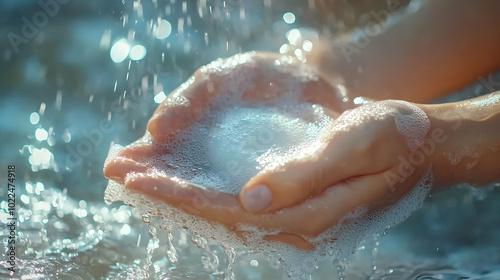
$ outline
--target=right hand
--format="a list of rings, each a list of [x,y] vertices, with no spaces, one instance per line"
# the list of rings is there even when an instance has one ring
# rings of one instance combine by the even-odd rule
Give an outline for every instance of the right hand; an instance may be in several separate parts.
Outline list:
[[[323,194],[327,189],[332,190],[343,184],[347,185],[353,197],[343,197],[343,202],[336,206],[337,210],[349,206],[349,212],[360,206],[368,206],[373,209],[383,208],[392,204],[399,200],[418,183],[435,160],[436,155],[435,150],[437,143],[428,137],[430,122],[426,114],[418,107],[407,102],[388,100],[370,103],[345,112],[331,124],[330,128],[322,135],[323,147],[307,158],[288,162],[279,168],[257,175],[250,180],[240,193],[240,200],[246,209],[255,213],[270,213],[296,205],[300,205],[310,198]],[[266,206],[262,201],[268,201]]]

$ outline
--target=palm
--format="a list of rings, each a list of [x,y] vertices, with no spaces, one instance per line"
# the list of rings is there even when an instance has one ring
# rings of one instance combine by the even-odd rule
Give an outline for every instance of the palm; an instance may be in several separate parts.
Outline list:
[[[244,92],[242,98],[254,103],[277,102],[281,96],[287,93],[287,85],[291,79],[302,83],[301,100],[323,106],[332,117],[337,117],[343,110],[331,86],[321,78],[316,78],[303,80],[302,71],[311,71],[298,64],[289,64],[282,67],[276,67],[278,56],[270,54],[251,55],[250,61],[231,66],[232,70],[222,74],[219,69],[203,68],[195,73],[190,82],[182,86],[171,94],[167,100],[158,107],[148,124],[148,131],[151,141],[131,144],[121,151],[108,162],[103,171],[106,177],[124,185],[127,189],[142,193],[150,197],[167,203],[189,214],[198,216],[207,220],[222,224],[231,229],[238,231],[238,225],[251,225],[270,230],[277,229],[283,233],[268,237],[293,244],[302,249],[312,248],[310,244],[300,236],[311,237],[316,236],[339,221],[344,215],[355,210],[358,206],[367,204],[386,195],[387,190],[386,182],[373,175],[362,176],[354,180],[339,183],[322,194],[282,211],[265,214],[256,214],[246,211],[241,207],[237,196],[201,188],[190,183],[167,175],[168,172],[158,172],[158,167],[153,163],[159,161],[161,156],[171,152],[157,144],[173,141],[177,133],[191,126],[204,116],[210,108],[209,103],[216,97],[235,71],[243,71],[252,77],[253,88]],[[225,63],[231,64],[231,59]]]

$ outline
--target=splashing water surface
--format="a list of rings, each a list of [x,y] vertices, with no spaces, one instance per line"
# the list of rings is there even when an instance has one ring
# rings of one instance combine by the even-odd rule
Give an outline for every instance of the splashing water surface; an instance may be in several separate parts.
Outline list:
[[[16,189],[18,225],[16,239],[16,279],[194,279],[279,279],[284,273],[284,268],[299,278],[309,279],[285,265],[283,256],[265,255],[251,248],[224,246],[211,239],[198,236],[174,223],[170,224],[150,213],[117,203],[106,205],[102,199],[106,183],[101,169],[111,142],[127,144],[142,136],[148,119],[157,105],[198,67],[215,59],[250,50],[278,51],[293,54],[300,60],[306,60],[317,34],[314,29],[319,27],[313,1],[253,1],[231,0],[165,1],[156,0],[128,1],[68,1],[47,18],[47,23],[37,26],[33,34],[15,48],[7,39],[0,43],[1,96],[0,109],[2,136],[1,167],[15,163],[17,172]],[[432,195],[415,214],[386,234],[384,229],[365,237],[356,249],[337,258],[328,257],[322,263],[308,262],[312,275],[310,279],[334,279],[343,276],[348,279],[498,279],[500,274],[500,248],[499,185],[494,185],[483,190],[460,188]],[[31,21],[37,13],[47,13],[41,6],[21,0],[1,4],[4,21],[0,34],[12,32],[23,36],[21,17]],[[6,256],[7,240],[3,239],[0,278],[11,278]],[[478,83],[450,98],[462,99],[481,91]],[[1,188],[1,209],[7,209],[6,188]],[[10,214],[1,210],[0,219],[6,225]],[[2,237],[9,234],[8,227],[2,227]],[[6,175],[2,172],[0,179],[6,183]],[[296,253],[297,260],[304,256]]]

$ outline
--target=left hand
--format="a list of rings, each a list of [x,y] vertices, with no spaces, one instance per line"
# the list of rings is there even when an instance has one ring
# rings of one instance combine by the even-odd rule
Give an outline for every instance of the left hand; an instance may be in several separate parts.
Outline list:
[[[216,62],[197,71],[189,81],[176,90],[157,108],[149,122],[147,129],[151,136],[151,141],[134,143],[126,147],[115,156],[107,161],[104,171],[106,177],[124,185],[128,189],[141,193],[153,199],[162,201],[185,212],[223,225],[241,235],[239,225],[250,225],[267,230],[278,230],[282,232],[266,238],[292,244],[301,249],[310,249],[314,247],[306,239],[317,235],[338,222],[344,215],[353,210],[359,203],[346,203],[346,197],[356,197],[348,183],[342,184],[321,196],[282,211],[268,214],[257,214],[246,211],[240,204],[237,196],[200,188],[184,181],[180,182],[163,173],[153,171],[156,167],[153,161],[169,151],[156,144],[167,143],[175,138],[176,134],[188,128],[202,118],[210,109],[210,102],[219,95],[232,93],[221,90],[226,84],[232,82],[244,73],[248,83],[253,85],[252,89],[244,92],[242,98],[246,101],[260,104],[278,102],[283,95],[289,94],[290,83],[301,89],[300,97],[303,101],[321,105],[330,116],[337,117],[342,111],[342,107],[331,85],[321,77],[311,79],[300,75],[315,73],[303,63],[292,60],[288,57],[269,53],[251,53]]]

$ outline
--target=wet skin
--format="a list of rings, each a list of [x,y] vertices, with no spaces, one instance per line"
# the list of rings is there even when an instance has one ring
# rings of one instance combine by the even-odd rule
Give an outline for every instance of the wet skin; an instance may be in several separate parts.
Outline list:
[[[292,244],[301,249],[311,249],[315,246],[306,240],[316,236],[337,223],[345,216],[361,206],[368,205],[374,209],[389,205],[403,196],[420,178],[426,169],[422,168],[397,185],[388,184],[385,174],[398,168],[397,155],[409,155],[405,138],[396,131],[393,119],[389,116],[383,120],[363,125],[354,125],[349,133],[327,133],[319,136],[325,144],[316,153],[307,158],[287,163],[277,170],[257,175],[246,184],[239,196],[205,190],[193,185],[180,183],[163,172],[159,172],[150,164],[151,160],[170,152],[158,144],[174,141],[176,134],[192,125],[208,113],[210,102],[217,96],[221,81],[231,77],[235,71],[224,73],[203,73],[199,70],[193,75],[194,82],[175,91],[157,108],[148,124],[147,131],[151,136],[151,141],[146,144],[130,144],[107,163],[103,171],[106,177],[124,185],[128,189],[142,193],[154,199],[163,201],[185,212],[223,225],[241,234],[238,225],[251,225],[268,230],[279,229],[282,233],[266,237]],[[249,102],[264,103],[278,99],[287,93],[275,89],[285,85],[288,78],[296,79],[295,70],[308,66],[297,62],[281,67],[275,67],[275,61],[284,58],[278,55],[266,53],[253,53],[251,61],[236,65],[252,72],[254,88],[244,93],[243,98]],[[334,88],[318,74],[318,79],[304,82],[301,98],[305,101],[322,106],[332,118],[336,118],[343,113],[343,105],[336,96]],[[242,195],[261,184],[265,184],[271,192],[272,202],[268,208],[249,212],[241,202]],[[366,160],[363,151],[380,150],[370,160]],[[387,146],[385,141],[390,141],[394,145]],[[384,141],[370,141],[373,137]],[[268,95],[272,86],[274,95]],[[344,120],[343,125],[350,125]]]

